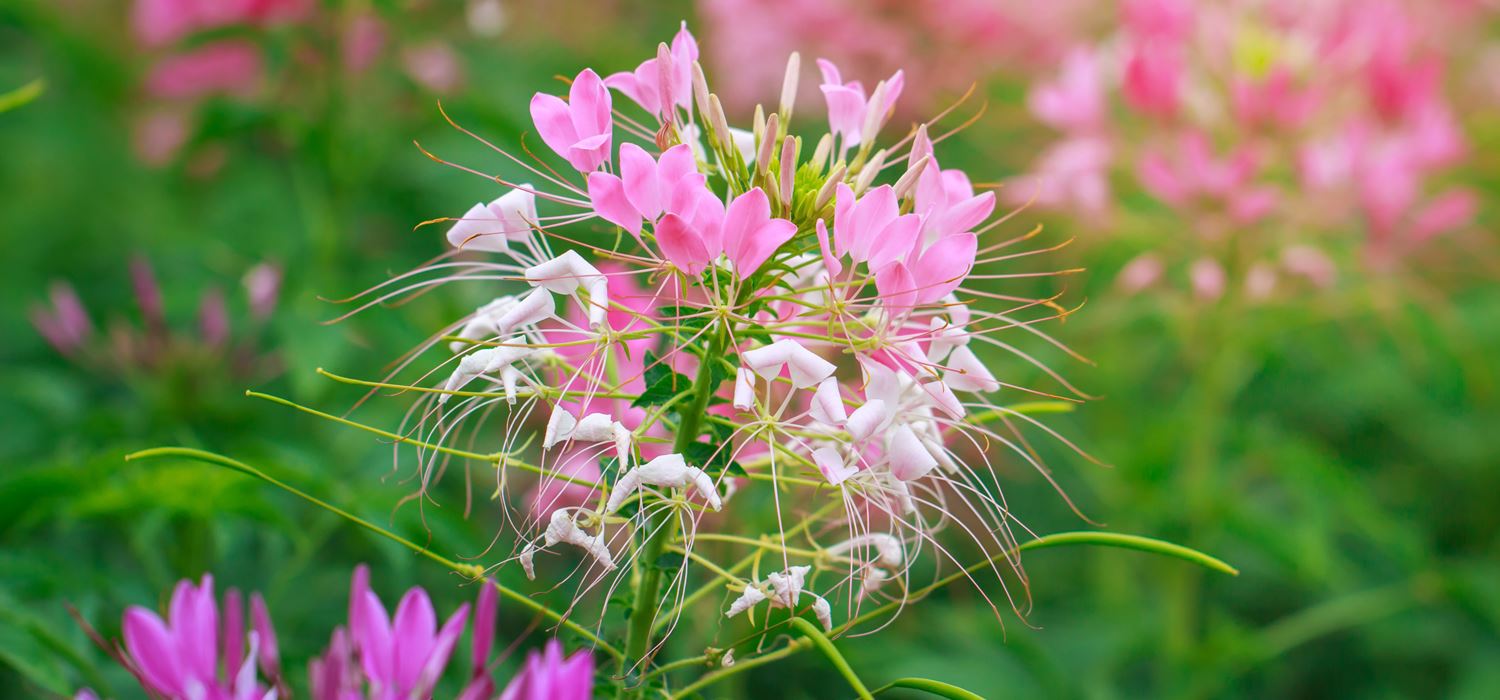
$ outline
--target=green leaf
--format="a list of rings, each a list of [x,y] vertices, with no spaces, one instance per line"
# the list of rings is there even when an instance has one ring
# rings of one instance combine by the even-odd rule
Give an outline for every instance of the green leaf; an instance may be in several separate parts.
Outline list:
[[[632,403],[632,407],[658,406],[666,403],[673,398],[689,389],[692,385],[692,380],[685,376],[672,370],[665,362],[661,362],[654,353],[647,351],[644,356],[644,361],[647,368],[642,377],[647,388]]]
[[[4,113],[31,103],[43,94],[45,87],[45,79],[38,78],[32,81],[12,90],[0,94],[0,113]]]
[[[955,700],[983,700],[982,696],[953,685],[930,679],[922,678],[900,678],[874,691],[877,696],[893,688],[905,688],[924,691],[930,694]]]
[[[791,625],[811,641],[845,679],[862,700],[871,700],[873,696],[829,639],[813,624],[800,618],[792,618]]]
[[[1024,543],[1018,549],[1022,551],[1079,544],[1125,548],[1173,557],[1194,563],[1219,572],[1237,576],[1239,571],[1220,559],[1190,548],[1161,540],[1139,536],[1115,533],[1083,531],[1052,534]]]

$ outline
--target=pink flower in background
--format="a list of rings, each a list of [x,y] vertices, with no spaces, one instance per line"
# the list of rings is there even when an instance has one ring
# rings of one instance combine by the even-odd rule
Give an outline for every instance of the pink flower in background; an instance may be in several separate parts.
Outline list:
[[[841,139],[841,148],[857,146],[875,135],[863,133],[867,124],[883,125],[902,92],[905,83],[903,71],[898,70],[876,88],[876,92],[868,95],[859,80],[844,81],[838,68],[832,62],[825,59],[818,59],[817,64],[823,79],[820,88],[824,95],[827,106],[830,131]]]
[[[697,4],[708,31],[708,64],[719,68],[718,92],[734,110],[748,110],[781,83],[782,67],[763,58],[799,51],[806,55],[823,56],[840,65],[847,74],[864,76],[887,75],[899,68],[905,72],[908,96],[902,117],[933,107],[936,100],[952,99],[996,72],[1020,73],[1049,63],[1061,55],[1098,11],[1098,0],[1058,0],[1041,4],[1024,0],[935,0],[918,4],[902,0],[699,0]],[[800,101],[818,97],[817,84],[803,80]]]
[[[1005,194],[1010,202],[1033,201],[1052,208],[1076,207],[1097,215],[1113,205],[1110,182],[1145,192],[1169,206],[1177,222],[1155,226],[1165,235],[1190,234],[1186,245],[1164,241],[1161,246],[1182,252],[1181,266],[1225,250],[1204,251],[1196,241],[1241,236],[1239,267],[1224,273],[1235,280],[1247,279],[1252,265],[1270,271],[1281,247],[1294,243],[1266,233],[1284,231],[1303,236],[1328,228],[1342,233],[1361,220],[1369,260],[1392,260],[1444,232],[1464,226],[1474,215],[1474,197],[1436,186],[1442,172],[1467,158],[1470,150],[1443,82],[1455,27],[1469,16],[1461,4],[1340,0],[1305,7],[1299,4],[1133,0],[1122,4],[1120,25],[1112,34],[1073,51],[1033,84],[1028,103],[1037,120],[1059,132],[1057,142],[1041,150],[1029,173]],[[1267,295],[1286,286],[1257,284]],[[1223,285],[1196,284],[1197,293]]]
[[[259,49],[250,43],[237,40],[225,40],[210,44],[198,49],[165,58],[153,68],[146,82],[146,88],[153,96],[175,99],[198,98],[214,94],[246,96],[253,92],[261,82],[263,71]]]
[[[174,699],[229,700],[271,700],[288,695],[281,671],[277,639],[265,601],[256,593],[250,597],[250,630],[246,629],[241,595],[232,588],[225,593],[222,609],[215,600],[212,575],[205,575],[198,586],[182,580],[172,594],[167,618],[141,607],[130,607],[123,618],[124,652],[119,658],[148,693]],[[429,697],[446,670],[469,620],[469,604],[462,604],[439,629],[428,592],[418,586],[407,591],[391,618],[369,586],[369,570],[360,564],[351,578],[348,627],[335,628],[325,652],[308,662],[309,696],[315,700]],[[564,659],[562,645],[551,638],[542,654],[532,651],[526,665],[500,696],[506,698],[549,698],[585,700],[593,696],[593,653],[582,649]],[[488,671],[499,605],[495,586],[482,579],[473,620],[468,668],[461,700],[490,700],[496,687]],[[86,688],[75,695],[75,700],[98,697]]]
[[[565,657],[561,643],[550,639],[542,652],[531,651],[521,671],[507,686],[500,696],[500,700],[590,700],[593,696],[594,658],[586,651],[580,651]]]
[[[410,77],[427,89],[437,94],[450,94],[461,88],[465,77],[461,61],[451,46],[444,41],[429,41],[409,47],[403,50],[401,55],[403,66]]]
[[[172,594],[169,617],[164,621],[156,612],[134,606],[126,612],[122,626],[125,638],[126,662],[147,689],[171,697],[201,697],[210,700],[275,697],[276,693],[258,680],[256,665],[273,674],[279,673],[275,656],[275,637],[268,624],[258,624],[245,641],[238,594],[232,591],[226,595],[226,609],[222,629],[211,575],[205,575],[197,587],[185,580],[180,582]]]

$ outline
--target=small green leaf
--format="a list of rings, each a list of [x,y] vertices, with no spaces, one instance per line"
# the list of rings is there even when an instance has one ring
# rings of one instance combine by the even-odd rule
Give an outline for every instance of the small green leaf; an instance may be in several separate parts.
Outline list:
[[[43,94],[45,87],[45,79],[38,78],[32,81],[12,90],[0,94],[0,114],[23,106],[32,102]]]
[[[903,678],[890,682],[873,693],[878,695],[893,688],[905,688],[924,691],[930,694],[955,700],[983,700],[982,696],[953,685],[930,679],[922,678]]]

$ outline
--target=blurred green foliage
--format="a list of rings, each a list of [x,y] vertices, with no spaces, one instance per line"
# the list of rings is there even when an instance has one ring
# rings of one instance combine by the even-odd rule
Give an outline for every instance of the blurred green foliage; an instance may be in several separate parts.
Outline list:
[[[211,103],[197,140],[222,150],[222,166],[205,175],[181,161],[153,169],[134,157],[129,138],[142,67],[120,29],[121,7],[93,2],[81,15],[27,0],[0,6],[0,93],[44,79],[46,91],[0,115],[0,222],[7,265],[0,286],[0,696],[62,696],[85,684],[135,698],[128,677],[88,641],[67,606],[112,639],[125,606],[159,604],[176,579],[213,570],[222,586],[263,590],[275,611],[290,669],[318,650],[342,615],[350,567],[369,561],[383,596],[420,582],[446,611],[474,594],[454,577],[401,549],[237,474],[177,461],[123,462],[126,451],[174,443],[234,455],[374,522],[462,557],[486,551],[499,520],[481,504],[465,519],[462,479],[445,481],[440,506],[397,505],[414,490],[408,464],[393,465],[388,444],[242,395],[253,387],[315,406],[350,407],[360,394],[316,376],[313,367],[377,377],[392,359],[480,299],[479,289],[451,290],[333,325],[320,324],[342,310],[318,298],[345,296],[437,254],[438,236],[413,224],[462,208],[489,192],[485,180],[430,162],[411,143],[482,169],[500,161],[442,122],[433,96],[382,65],[376,74],[285,110],[284,105]],[[1096,364],[1075,363],[1054,349],[1041,355],[1099,400],[1048,422],[1111,466],[1097,467],[1055,446],[1039,445],[1071,499],[1110,530],[1160,536],[1217,554],[1242,570],[1236,579],[1118,550],[1057,549],[1028,556],[1031,600],[1023,620],[1003,608],[997,618],[970,588],[945,589],[877,634],[837,643],[872,688],[905,675],[942,679],[989,697],[1494,697],[1500,694],[1500,414],[1495,359],[1500,343],[1500,300],[1493,259],[1441,247],[1396,275],[1343,279],[1337,288],[1293,306],[1200,305],[1158,296],[1121,297],[1107,282],[1141,245],[1126,223],[1117,237],[1076,243],[1047,262],[1094,271],[1065,279],[1085,308],[1051,331]],[[265,345],[288,371],[249,387],[212,363],[184,376],[105,372],[66,361],[36,335],[25,315],[55,278],[75,284],[96,325],[136,316],[125,260],[138,253],[155,263],[174,327],[190,328],[200,290],[232,286],[257,261],[284,264],[287,282]],[[520,14],[500,39],[457,41],[470,81],[444,108],[486,137],[508,144],[528,128],[526,97],[586,63],[609,71],[633,66],[690,8],[645,6],[603,10],[611,28],[568,43]],[[1018,118],[983,120],[944,146],[944,163],[999,180],[1030,160],[1035,136]],[[711,690],[710,696],[836,698],[848,688],[819,655],[804,653]],[[1039,533],[1088,527],[1025,465],[1006,464],[1007,499]],[[990,113],[1014,116],[1024,96],[1014,83],[992,87]],[[394,426],[404,405],[395,399],[361,408],[364,421]],[[535,619],[502,606],[502,636],[535,634]],[[1047,220],[1049,240],[1072,236],[1067,220]],[[1479,132],[1476,152],[1493,152],[1499,134]],[[1470,174],[1490,194],[1500,174]]]

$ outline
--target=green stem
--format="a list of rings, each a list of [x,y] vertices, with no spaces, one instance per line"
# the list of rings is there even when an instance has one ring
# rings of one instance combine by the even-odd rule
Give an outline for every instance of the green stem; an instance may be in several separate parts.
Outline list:
[[[657,565],[657,561],[677,535],[678,521],[672,508],[659,508],[649,519],[645,529],[645,538],[634,564],[639,572],[622,664],[644,661],[651,644],[653,623],[657,612],[655,605],[660,590],[662,571]],[[714,373],[705,366],[700,370],[690,390],[691,402],[681,414],[681,420],[674,443],[674,452],[683,453],[698,438],[710,398],[717,387],[712,378]],[[721,327],[711,340],[705,358],[717,358],[723,354],[727,340],[727,331]],[[643,688],[636,688],[632,693],[638,695]]]
[[[484,576],[484,568],[476,565],[458,563],[379,526],[296,488],[252,466],[225,456],[197,449],[181,447],[162,447],[139,451],[125,456],[125,460],[165,457],[182,457],[228,468],[259,479],[410,549],[414,552],[467,577],[476,579]],[[562,615],[518,592],[489,579],[489,583],[505,598],[547,617],[585,638],[601,651],[615,658],[621,658],[621,652],[584,627],[567,619]]]

